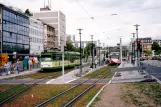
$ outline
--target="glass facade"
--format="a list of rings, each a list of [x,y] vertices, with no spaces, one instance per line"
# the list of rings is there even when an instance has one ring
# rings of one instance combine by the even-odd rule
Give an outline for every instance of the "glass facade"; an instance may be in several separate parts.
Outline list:
[[[3,40],[3,52],[6,53],[10,53],[17,52],[19,54],[29,54],[29,18],[21,14],[9,9],[3,8],[2,21],[3,19],[3,30],[2,34]]]

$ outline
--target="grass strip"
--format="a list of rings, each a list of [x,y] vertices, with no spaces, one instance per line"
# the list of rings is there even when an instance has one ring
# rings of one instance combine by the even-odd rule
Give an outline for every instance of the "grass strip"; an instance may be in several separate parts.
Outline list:
[[[17,98],[10,102],[4,105],[4,107],[12,107],[13,105],[17,107],[31,107],[35,106],[45,100],[52,97],[53,96],[54,96],[63,91],[68,89],[69,88],[73,86],[74,85],[38,85],[34,87],[27,91],[21,95],[17,97]]]

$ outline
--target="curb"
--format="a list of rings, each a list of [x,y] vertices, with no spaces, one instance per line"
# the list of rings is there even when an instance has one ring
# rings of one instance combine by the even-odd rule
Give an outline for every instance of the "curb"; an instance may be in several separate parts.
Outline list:
[[[152,75],[151,75],[154,80],[155,78],[160,85],[161,83],[161,81],[157,78]]]
[[[4,79],[11,78],[18,76],[27,75],[37,73],[39,70],[40,72],[40,69],[36,69],[32,71],[24,71],[21,73],[20,71],[20,73],[16,75],[12,74],[7,76],[1,77],[0,75],[0,80]]]

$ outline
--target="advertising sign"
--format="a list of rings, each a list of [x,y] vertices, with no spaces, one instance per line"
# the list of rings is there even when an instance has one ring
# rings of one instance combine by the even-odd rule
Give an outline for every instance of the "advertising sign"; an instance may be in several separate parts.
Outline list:
[[[8,54],[0,54],[0,66],[4,66],[4,65],[8,60]]]

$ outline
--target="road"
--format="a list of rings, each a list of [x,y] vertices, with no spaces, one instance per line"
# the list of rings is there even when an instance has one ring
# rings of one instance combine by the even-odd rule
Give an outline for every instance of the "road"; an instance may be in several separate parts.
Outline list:
[[[143,61],[145,68],[146,66],[146,71],[160,80],[161,80],[161,61],[155,60],[146,60],[144,61]]]

